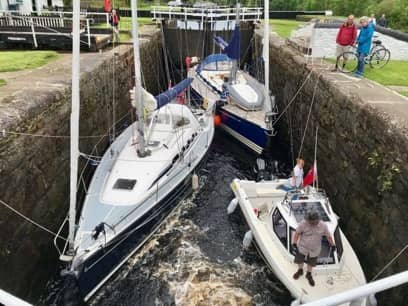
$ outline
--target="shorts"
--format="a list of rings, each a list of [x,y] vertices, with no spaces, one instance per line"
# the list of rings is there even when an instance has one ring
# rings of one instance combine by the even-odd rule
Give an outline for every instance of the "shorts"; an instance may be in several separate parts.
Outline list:
[[[315,267],[317,264],[317,258],[319,257],[311,257],[301,254],[303,253],[297,252],[295,256],[295,258],[294,262],[297,264],[301,264],[305,263],[313,267]]]
[[[350,52],[351,50],[351,46],[347,45],[349,46],[344,46],[337,44],[336,47],[336,57],[340,56],[341,55],[346,52]]]

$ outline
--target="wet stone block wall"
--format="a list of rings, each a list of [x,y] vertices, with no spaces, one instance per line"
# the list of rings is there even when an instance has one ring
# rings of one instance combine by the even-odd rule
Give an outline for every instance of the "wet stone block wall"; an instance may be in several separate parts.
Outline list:
[[[58,230],[68,211],[69,195],[69,138],[55,138],[33,137],[8,134],[0,139],[0,199],[8,203],[19,211],[55,232]],[[36,301],[45,288],[46,283],[58,269],[59,264],[57,251],[53,246],[53,236],[35,227],[2,206],[0,211],[0,288],[31,301]],[[128,114],[130,109],[129,90],[134,84],[133,77],[134,65],[132,47],[123,45],[113,50],[108,50],[103,53],[85,54],[85,58],[81,58],[81,78],[80,89],[81,101],[80,136],[93,136],[106,135],[113,122],[113,99],[115,99],[116,120]],[[54,75],[50,74],[50,89],[45,90],[28,87],[0,102],[0,128],[9,131],[37,134],[56,135],[70,135],[70,110],[71,96],[70,61],[67,64],[66,79],[57,86],[51,86]],[[154,94],[158,93],[157,75],[152,67],[160,67],[162,61],[160,39],[157,33],[142,41],[141,54],[144,85]],[[108,137],[86,137],[80,139],[80,152],[101,155],[108,144]],[[92,150],[98,142],[98,150]],[[84,165],[85,160],[81,159],[80,166]],[[54,65],[64,65],[57,61]]]
[[[353,95],[348,94],[342,90],[341,83],[329,82],[324,73],[313,71],[306,64],[303,56],[284,44],[280,38],[273,37],[270,46],[271,89],[276,96],[280,112],[284,109],[310,73],[310,77],[294,102],[282,118],[279,125],[279,136],[287,145],[289,155],[292,143],[295,158],[299,152],[314,91],[315,99],[301,155],[306,159],[306,172],[313,163],[316,127],[319,126],[317,155],[318,159],[319,183],[328,193],[335,211],[340,217],[340,225],[353,246],[361,262],[368,281],[372,279],[408,242],[408,132],[406,128],[399,126],[386,115]],[[378,295],[381,305],[408,305],[408,292],[405,286]],[[379,277],[383,277],[408,269],[408,256],[406,252]]]

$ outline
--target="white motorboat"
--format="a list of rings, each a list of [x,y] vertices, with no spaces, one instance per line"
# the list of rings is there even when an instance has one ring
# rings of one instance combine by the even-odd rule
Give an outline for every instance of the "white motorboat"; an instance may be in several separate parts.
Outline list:
[[[238,203],[245,219],[250,228],[247,237],[253,237],[260,253],[270,268],[295,298],[300,303],[310,302],[366,284],[365,276],[358,259],[352,247],[338,225],[338,217],[334,212],[324,191],[310,186],[300,190],[288,190],[289,180],[283,179],[259,182],[235,179],[231,185],[235,198],[232,203]],[[298,268],[294,261],[294,251],[292,247],[292,242],[294,231],[310,209],[318,212],[322,221],[326,223],[337,247],[336,251],[332,252],[326,237],[322,239],[322,250],[319,256],[317,265],[313,270],[312,274],[316,284],[312,288],[304,276],[296,280],[292,277]],[[366,298],[345,305],[366,305]]]
[[[208,103],[205,109],[201,107],[193,108],[189,103],[189,89],[192,79],[187,79],[161,94],[155,97],[142,90],[136,6],[136,0],[132,0],[132,12],[136,86],[132,94],[137,113],[137,120],[116,138],[101,159],[90,184],[77,222],[76,214],[77,178],[78,157],[96,158],[79,152],[78,144],[79,102],[79,2],[74,2],[73,73],[71,129],[71,198],[69,216],[69,234],[66,246],[60,253],[60,259],[68,264],[64,275],[74,276],[83,300],[88,300],[155,231],[193,185],[197,185],[197,179],[194,175],[207,153],[214,137],[214,125],[213,116],[216,106],[212,103]],[[181,98],[185,103],[179,103]],[[64,223],[59,232],[63,229]]]

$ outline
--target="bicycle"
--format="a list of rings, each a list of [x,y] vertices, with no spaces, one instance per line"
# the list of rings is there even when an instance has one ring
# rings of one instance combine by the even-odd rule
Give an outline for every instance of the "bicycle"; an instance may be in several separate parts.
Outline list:
[[[382,41],[378,40],[378,36],[374,36],[373,45],[368,56],[365,58],[366,64],[370,64],[370,68],[377,69],[384,67],[389,61],[391,57],[391,51],[385,47],[382,43]],[[347,51],[338,56],[336,61],[336,65],[339,70],[345,73],[351,73],[357,70],[358,62],[358,53],[355,51]]]

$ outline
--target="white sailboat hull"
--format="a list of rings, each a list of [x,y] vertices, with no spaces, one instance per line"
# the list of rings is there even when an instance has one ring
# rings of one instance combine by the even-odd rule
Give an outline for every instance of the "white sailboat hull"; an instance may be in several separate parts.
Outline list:
[[[71,269],[77,276],[81,294],[86,301],[90,298],[133,253],[137,251],[154,232],[184,196],[191,191],[191,176],[199,167],[209,149],[214,135],[213,112],[213,107],[209,107],[206,112],[200,111],[195,118],[187,107],[181,109],[190,120],[189,126],[174,135],[168,136],[180,145],[166,145],[163,141],[163,147],[152,149],[151,156],[144,159],[137,158],[133,160],[127,159],[130,154],[137,154],[132,147],[134,141],[133,126],[128,127],[116,140],[106,152],[94,175],[84,203],[75,241],[76,254],[71,265]],[[134,177],[137,182],[133,190],[116,190],[111,186],[121,177]],[[96,225],[105,223],[105,233],[100,233],[97,239],[92,238]],[[155,164],[164,163],[160,167]],[[175,108],[173,104],[168,108]]]

